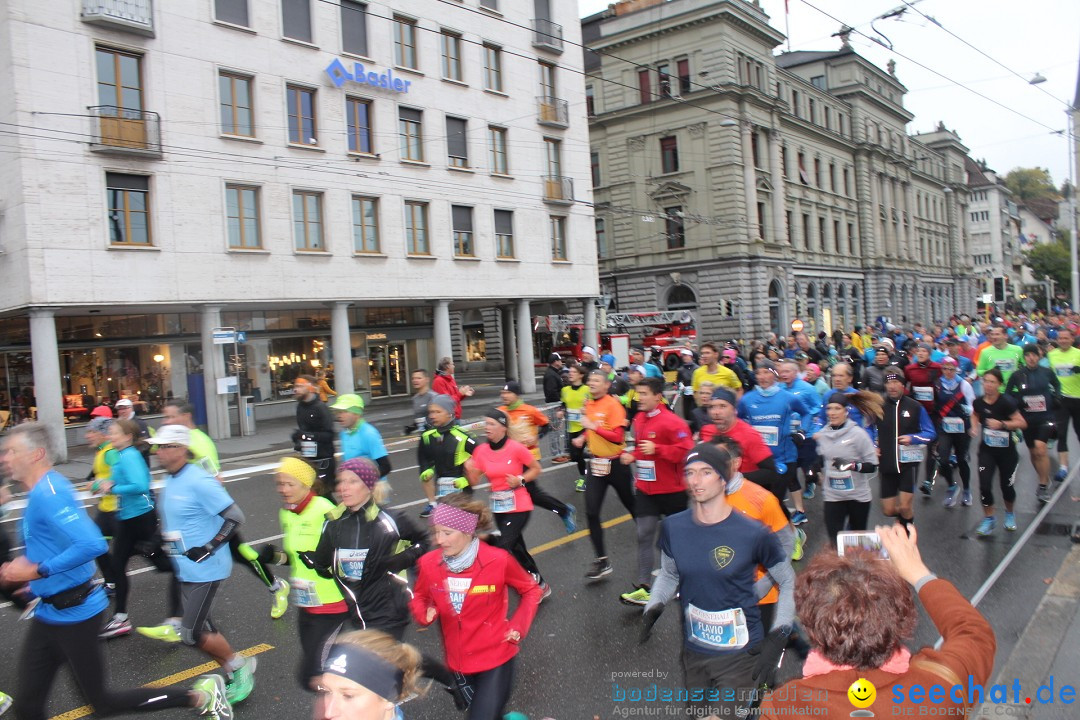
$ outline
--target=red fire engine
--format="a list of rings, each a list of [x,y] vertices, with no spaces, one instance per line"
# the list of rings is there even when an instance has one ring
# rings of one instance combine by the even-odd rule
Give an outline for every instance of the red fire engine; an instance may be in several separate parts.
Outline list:
[[[608,313],[600,319],[605,325],[600,330],[600,355],[611,350],[610,334],[630,334],[631,345],[647,349],[659,347],[665,369],[675,370],[681,362],[678,352],[685,347],[696,345],[696,323],[693,312],[683,310],[634,313]],[[552,351],[568,357],[580,358],[583,345],[584,320],[582,314],[536,316],[533,320],[535,342],[539,357],[545,361]]]

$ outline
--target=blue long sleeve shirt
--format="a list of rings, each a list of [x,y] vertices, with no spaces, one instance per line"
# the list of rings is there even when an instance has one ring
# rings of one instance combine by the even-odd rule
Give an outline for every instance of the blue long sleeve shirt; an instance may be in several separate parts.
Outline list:
[[[111,492],[118,497],[119,503],[117,514],[118,520],[126,520],[138,517],[153,510],[154,506],[150,492],[151,474],[140,452],[131,446],[119,451],[116,462],[111,467],[111,479],[114,484]]]
[[[26,557],[49,576],[30,581],[31,590],[40,597],[49,597],[78,586],[90,580],[95,574],[94,559],[107,552],[108,546],[100,531],[77,501],[71,483],[57,471],[49,471],[30,491],[23,521],[23,535]],[[108,604],[104,591],[98,587],[82,604],[61,611],[46,603],[39,605],[35,618],[48,624],[73,624],[89,619],[104,611]]]
[[[790,436],[793,418],[807,414],[807,407],[801,399],[781,387],[774,395],[766,396],[757,388],[746,393],[738,404],[737,413],[739,418],[745,421],[757,430],[777,461],[786,464],[792,464],[797,456],[797,450]]]

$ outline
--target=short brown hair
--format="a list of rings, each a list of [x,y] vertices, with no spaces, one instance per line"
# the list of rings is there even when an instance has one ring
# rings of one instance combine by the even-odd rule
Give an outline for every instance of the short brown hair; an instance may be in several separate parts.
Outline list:
[[[809,641],[830,662],[863,670],[880,668],[914,633],[917,617],[911,590],[890,562],[869,551],[848,550],[843,558],[830,551],[824,551],[815,556],[806,570],[797,577],[795,598],[797,614],[806,630]]]

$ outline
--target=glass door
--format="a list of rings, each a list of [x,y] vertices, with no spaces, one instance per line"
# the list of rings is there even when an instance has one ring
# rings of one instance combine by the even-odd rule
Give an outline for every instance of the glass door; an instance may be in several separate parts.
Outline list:
[[[371,394],[373,398],[385,397],[388,395],[387,382],[387,345],[369,345],[369,374]]]
[[[387,346],[387,385],[390,395],[409,395],[409,376],[404,343],[395,343]]]

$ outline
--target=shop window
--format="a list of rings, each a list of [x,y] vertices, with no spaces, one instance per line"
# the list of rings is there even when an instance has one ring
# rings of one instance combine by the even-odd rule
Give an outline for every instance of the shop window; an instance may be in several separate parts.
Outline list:
[[[486,340],[483,319],[477,311],[469,311],[463,319],[463,329],[466,360],[470,362],[486,362]]]

